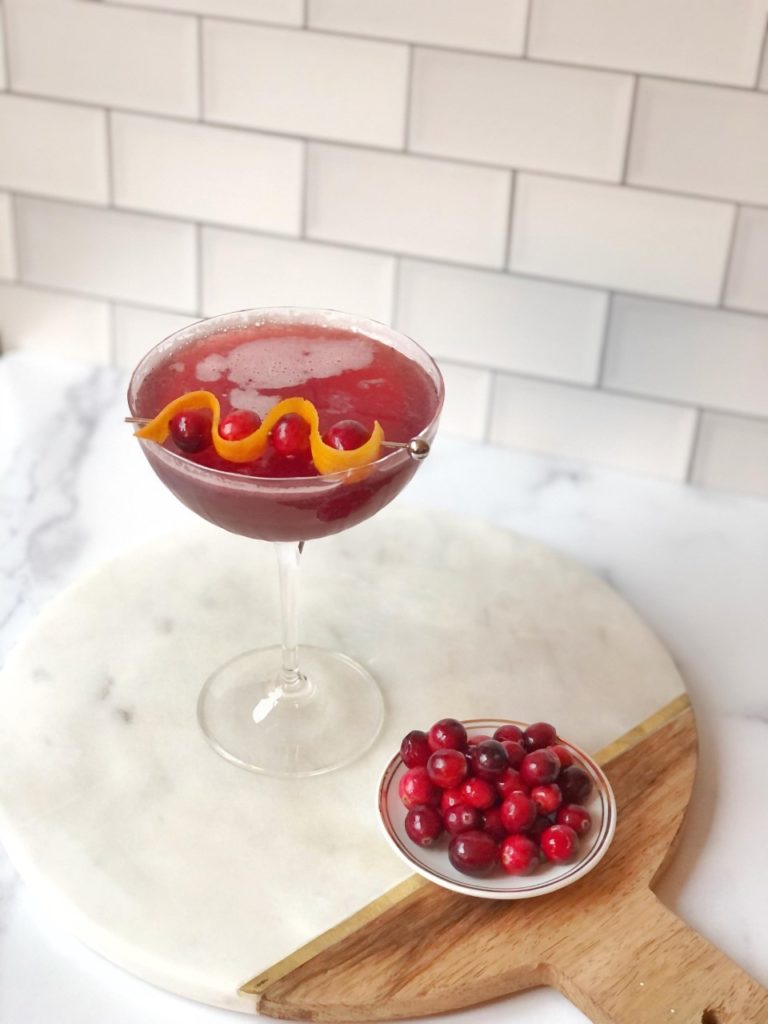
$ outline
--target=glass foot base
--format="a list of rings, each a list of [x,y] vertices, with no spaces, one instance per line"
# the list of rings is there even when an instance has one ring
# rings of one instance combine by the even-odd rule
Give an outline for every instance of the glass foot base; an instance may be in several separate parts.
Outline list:
[[[200,726],[213,748],[227,760],[251,771],[286,778],[324,774],[351,763],[372,745],[383,722],[383,700],[378,685],[368,671],[345,655],[320,648],[300,646],[298,660],[302,674],[299,684],[286,689],[280,678],[281,647],[246,652],[221,667],[206,682],[199,696],[197,712]]]

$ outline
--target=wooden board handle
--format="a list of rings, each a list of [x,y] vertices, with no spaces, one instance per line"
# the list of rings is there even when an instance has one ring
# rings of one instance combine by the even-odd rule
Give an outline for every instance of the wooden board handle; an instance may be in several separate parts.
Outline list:
[[[623,907],[625,920],[632,923],[617,944],[613,935],[609,947],[597,945],[591,950],[580,949],[571,963],[558,965],[553,983],[596,1024],[768,1024],[768,992],[722,953],[663,906],[650,891],[632,896],[631,907]]]

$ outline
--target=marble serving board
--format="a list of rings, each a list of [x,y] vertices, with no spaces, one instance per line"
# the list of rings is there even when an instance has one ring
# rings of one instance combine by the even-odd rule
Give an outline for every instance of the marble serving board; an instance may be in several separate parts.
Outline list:
[[[198,729],[194,710],[198,692],[209,671],[246,647],[274,644],[278,634],[276,570],[269,545],[237,538],[208,526],[156,540],[104,566],[51,603],[16,649],[0,679],[0,835],[18,869],[56,918],[96,951],[147,981],[205,1003],[250,1012],[254,1005],[237,994],[240,985],[363,908],[409,875],[380,834],[375,801],[378,779],[405,732],[444,716],[549,719],[575,744],[596,751],[682,693],[684,685],[668,653],[634,612],[607,584],[561,555],[506,531],[444,515],[390,509],[355,530],[306,546],[302,569],[302,634],[306,642],[341,649],[365,663],[382,683],[387,715],[383,733],[365,757],[339,773],[300,781],[272,779],[246,772],[217,757]]]

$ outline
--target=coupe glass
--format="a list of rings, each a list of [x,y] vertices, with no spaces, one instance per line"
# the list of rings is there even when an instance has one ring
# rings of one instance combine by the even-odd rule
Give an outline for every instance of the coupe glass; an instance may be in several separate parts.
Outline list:
[[[378,685],[368,671],[343,653],[298,644],[297,615],[297,577],[303,543],[344,530],[374,515],[400,492],[418,468],[414,445],[382,449],[382,455],[363,472],[351,470],[310,477],[254,477],[202,466],[151,441],[139,440],[144,453],[159,478],[189,508],[212,523],[234,533],[274,543],[278,561],[282,622],[282,644],[238,654],[208,677],[198,699],[198,720],[209,742],[225,759],[253,771],[280,777],[300,777],[326,773],[349,763],[366,751],[377,737],[383,718],[383,701]],[[174,355],[209,337],[232,331],[311,331],[314,336],[355,335],[391,347],[417,365],[434,388],[434,401],[417,436],[428,443],[435,435],[443,399],[443,382],[436,364],[414,341],[383,324],[341,312],[287,307],[240,311],[198,322],[175,333],[153,348],[136,367],[129,384],[128,401],[134,419],[151,418],[160,410],[146,408],[141,389],[155,369]]]

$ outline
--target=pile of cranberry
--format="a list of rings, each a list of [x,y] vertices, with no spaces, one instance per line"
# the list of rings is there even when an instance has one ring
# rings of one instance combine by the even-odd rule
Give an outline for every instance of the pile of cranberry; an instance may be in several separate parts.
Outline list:
[[[492,735],[468,735],[464,724],[449,717],[435,723],[427,733],[415,729],[404,736],[399,753],[407,769],[399,782],[399,797],[408,810],[404,826],[412,842],[424,847],[434,846],[447,832],[449,861],[457,870],[470,875],[487,875],[498,863],[509,875],[529,875],[543,862],[566,863],[578,855],[579,839],[591,829],[591,817],[584,804],[592,790],[592,780],[570,750],[559,742],[554,726],[540,721],[523,728],[508,723],[497,728]]]

